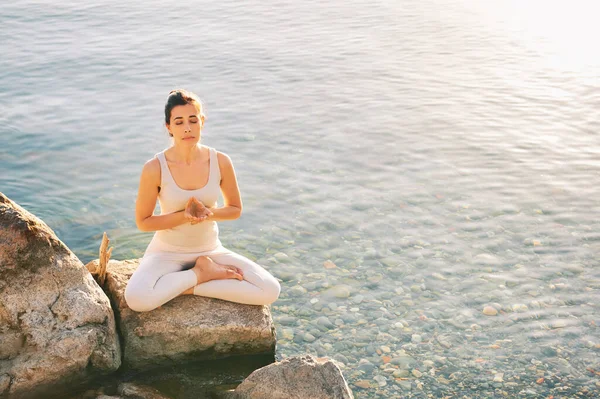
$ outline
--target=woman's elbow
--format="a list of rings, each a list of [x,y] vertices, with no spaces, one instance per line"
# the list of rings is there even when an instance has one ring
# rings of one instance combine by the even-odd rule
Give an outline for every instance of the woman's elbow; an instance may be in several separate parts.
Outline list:
[[[136,219],[136,225],[139,231],[146,232],[150,231],[146,225],[145,220],[140,220]]]
[[[234,214],[235,218],[233,219],[239,219],[241,216],[242,212],[242,208],[240,207],[236,207],[237,209],[236,213]]]

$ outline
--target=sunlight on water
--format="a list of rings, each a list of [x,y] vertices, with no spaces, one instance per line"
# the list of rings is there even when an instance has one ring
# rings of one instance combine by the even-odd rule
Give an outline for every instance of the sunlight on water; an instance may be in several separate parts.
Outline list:
[[[84,263],[96,257],[103,230],[112,238],[115,259],[140,257],[152,235],[135,229],[134,210],[139,175],[144,162],[170,144],[161,118],[167,93],[178,86],[197,92],[206,104],[207,119],[203,142],[232,156],[245,205],[242,219],[219,224],[224,245],[262,264],[282,282],[282,296],[271,308],[277,328],[279,358],[305,353],[336,358],[357,398],[434,397],[596,397],[600,383],[593,370],[600,370],[600,271],[596,265],[600,244],[600,105],[599,4],[595,2],[424,0],[337,2],[195,2],[194,12],[177,2],[119,3],[34,2],[21,0],[3,5],[0,15],[0,191],[43,219]]]

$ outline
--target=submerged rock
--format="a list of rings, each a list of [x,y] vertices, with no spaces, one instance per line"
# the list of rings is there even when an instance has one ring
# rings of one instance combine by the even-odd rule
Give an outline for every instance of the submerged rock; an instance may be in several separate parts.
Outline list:
[[[118,388],[118,392],[120,393],[122,399],[171,399],[157,390],[151,387],[133,383],[121,383]]]
[[[45,223],[0,193],[0,377],[0,396],[17,397],[43,397],[50,390],[54,396],[63,390],[88,382],[93,378],[116,371],[121,363],[120,347],[115,325],[114,315],[107,297],[80,261],[57,237]]]

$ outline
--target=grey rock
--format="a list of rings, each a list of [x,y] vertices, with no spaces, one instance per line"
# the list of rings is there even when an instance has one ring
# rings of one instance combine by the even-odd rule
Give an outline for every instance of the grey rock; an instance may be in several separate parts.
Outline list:
[[[333,357],[335,360],[344,364],[348,364],[348,359],[342,354],[338,354],[340,353],[336,354]]]
[[[327,317],[324,316],[317,318],[316,323],[317,325],[322,326],[328,329],[332,329],[336,327],[335,326]]]
[[[403,369],[409,369],[415,366],[416,364],[416,360],[409,356],[398,356],[400,357],[396,357],[392,358],[391,363],[398,366]]]
[[[122,399],[169,399],[171,398],[161,393],[157,390],[151,387],[138,384],[130,383],[121,383],[118,387],[118,391]]]
[[[291,297],[298,297],[302,296],[307,293],[307,289],[299,285],[296,285],[288,290],[288,295]]]
[[[305,333],[307,334],[304,334],[304,341],[308,342],[310,343],[315,341],[316,339],[317,338],[313,335],[309,333]]]
[[[549,346],[545,346],[541,347],[541,352],[544,356],[549,357],[553,357],[557,355],[557,351],[553,348]]]
[[[120,327],[123,346],[123,362],[125,367],[137,370],[152,368],[158,366],[169,366],[183,362],[212,359],[234,355],[266,354],[275,353],[275,330],[269,306],[247,305],[212,298],[190,295],[184,295],[175,298],[156,309],[146,312],[135,312],[128,307],[124,297],[125,288],[129,279],[139,264],[139,260],[111,261],[107,264],[106,291],[111,300]]]
[[[359,363],[358,368],[357,366],[358,369],[368,373],[372,372],[376,367],[376,366],[369,361],[365,359],[362,359]]]
[[[250,374],[234,391],[232,398],[248,399],[353,399],[353,395],[338,366],[330,359],[317,359],[310,355],[304,355],[283,360],[259,369]]]
[[[117,370],[121,364],[120,346],[116,330],[115,318],[108,298],[79,259],[58,238],[44,222],[0,193],[0,395],[5,394],[9,397],[17,397],[25,394],[43,396],[48,389],[55,393],[89,381],[94,378]]]
[[[324,291],[320,294],[325,298],[346,298],[350,297],[351,293],[351,287],[344,285],[340,285],[329,288],[325,291]]]
[[[279,324],[289,326],[293,326],[297,324],[298,322],[298,318],[296,317],[285,315],[280,317],[279,317],[277,321]]]

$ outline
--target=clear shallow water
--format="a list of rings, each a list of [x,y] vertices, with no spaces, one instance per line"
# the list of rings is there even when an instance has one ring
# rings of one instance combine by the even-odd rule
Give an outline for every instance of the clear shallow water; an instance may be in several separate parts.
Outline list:
[[[96,257],[101,235],[106,230],[114,245],[113,258],[140,257],[151,236],[135,229],[133,210],[142,163],[169,144],[161,118],[168,90],[181,86],[197,92],[205,102],[208,118],[202,142],[228,153],[234,161],[245,204],[242,219],[219,225],[225,245],[258,261],[282,281],[283,291],[272,312],[278,327],[278,357],[304,353],[335,356],[345,364],[344,372],[357,398],[459,395],[474,397],[547,396],[595,397],[600,388],[598,379],[600,342],[600,273],[596,261],[600,243],[600,137],[600,57],[595,49],[597,6],[589,2],[501,2],[400,0],[387,2],[227,2],[146,2],[141,6],[99,0],[93,3],[19,1],[2,7],[0,18],[0,190],[49,224],[59,236],[84,262]],[[499,311],[495,317],[482,314],[485,305]]]

